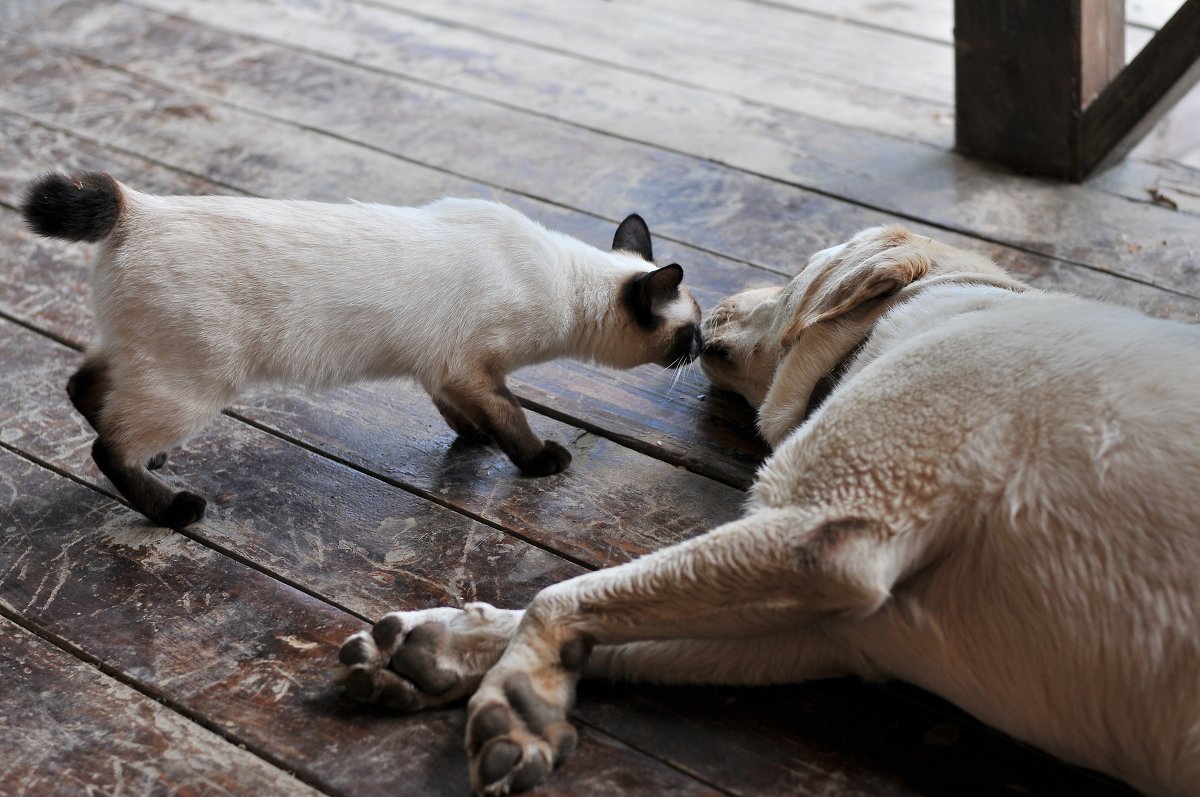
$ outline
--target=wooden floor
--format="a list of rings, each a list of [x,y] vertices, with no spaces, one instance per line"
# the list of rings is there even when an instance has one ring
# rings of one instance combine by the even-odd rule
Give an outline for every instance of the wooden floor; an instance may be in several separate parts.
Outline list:
[[[91,435],[63,392],[93,327],[86,299],[90,248],[32,238],[13,210],[26,180],[48,167],[106,169],[141,190],[418,204],[445,195],[490,196],[600,246],[621,217],[636,210],[650,221],[661,257],[682,262],[703,305],[741,287],[783,283],[811,253],[871,224],[892,221],[988,254],[1037,285],[1109,298],[1166,317],[1195,320],[1200,309],[1200,105],[1192,95],[1127,162],[1079,187],[1022,178],[953,155],[951,0],[573,0],[5,0],[0,6],[0,601],[0,794],[466,795],[462,708],[400,718],[345,702],[328,682],[340,639],[385,611],[482,600],[517,607],[547,584],[676,542],[733,518],[765,448],[755,441],[751,410],[690,371],[677,380],[652,368],[619,373],[565,362],[527,370],[513,380],[537,430],[573,451],[570,471],[544,480],[522,479],[495,449],[459,448],[422,391],[403,384],[362,385],[317,396],[277,391],[234,407],[207,433],[171,458],[170,475],[210,497],[208,519],[182,533],[149,526],[119,501],[88,458]],[[539,794],[599,795],[1120,795],[1125,789],[1016,744],[912,687],[839,681],[768,689],[674,689],[585,684],[574,716],[583,740],[576,756]],[[1131,49],[1143,43],[1173,3],[1129,2]]]

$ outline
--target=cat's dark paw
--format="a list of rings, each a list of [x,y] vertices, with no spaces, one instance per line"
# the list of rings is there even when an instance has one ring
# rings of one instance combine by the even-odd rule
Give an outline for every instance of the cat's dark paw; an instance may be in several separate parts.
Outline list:
[[[165,452],[160,452],[147,461],[145,465],[147,470],[157,470],[162,468],[167,461],[168,457],[167,453]]]
[[[485,432],[475,427],[467,429],[462,429],[456,430],[458,435],[455,443],[466,446],[486,446],[492,443],[492,437]]]
[[[565,470],[571,461],[572,456],[564,447],[553,441],[545,441],[542,450],[527,462],[520,465],[521,470],[528,476],[548,476]]]
[[[187,491],[181,491],[174,494],[171,503],[163,512],[160,517],[154,518],[155,522],[163,526],[171,528],[183,528],[202,519],[206,509],[206,500],[200,496]]]

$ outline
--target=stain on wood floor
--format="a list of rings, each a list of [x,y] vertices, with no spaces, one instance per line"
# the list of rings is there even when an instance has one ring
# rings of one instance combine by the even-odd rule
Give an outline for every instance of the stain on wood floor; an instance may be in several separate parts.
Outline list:
[[[466,795],[462,707],[403,717],[347,703],[328,682],[339,640],[382,612],[480,600],[518,607],[545,585],[680,541],[734,517],[764,452],[744,402],[711,390],[697,369],[673,379],[653,367],[619,373],[565,361],[523,371],[512,381],[537,431],[572,450],[572,468],[550,479],[523,479],[497,450],[459,447],[422,391],[407,384],[366,384],[315,395],[285,389],[248,398],[171,459],[169,470],[210,498],[208,518],[184,533],[152,527],[118,501],[87,455],[93,438],[62,389],[90,336],[89,247],[33,238],[14,211],[25,181],[46,168],[106,169],[140,190],[420,204],[447,194],[492,197],[599,246],[629,211],[646,216],[662,257],[680,261],[704,306],[741,287],[782,284],[811,253],[874,223],[895,222],[987,254],[1036,285],[1110,299],[1161,316],[1196,321],[1200,306],[1200,97],[1190,95],[1124,163],[1080,186],[1026,178],[954,156],[951,1],[876,3],[865,0],[578,0],[7,0],[0,8],[0,546],[0,794]],[[574,715],[582,742],[571,764],[535,793],[546,795],[1123,795],[1129,790],[1014,743],[918,689],[845,680],[767,689],[672,689],[585,683]],[[1170,0],[1129,2],[1131,52],[1174,10]]]

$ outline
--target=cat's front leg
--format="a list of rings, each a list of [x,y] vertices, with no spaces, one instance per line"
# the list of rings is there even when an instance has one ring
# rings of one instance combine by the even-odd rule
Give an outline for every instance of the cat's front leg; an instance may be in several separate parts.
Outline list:
[[[532,476],[545,476],[560,472],[571,462],[571,454],[560,444],[549,440],[543,441],[532,431],[522,408],[501,377],[444,385],[440,392],[481,431],[491,437],[522,472]]]

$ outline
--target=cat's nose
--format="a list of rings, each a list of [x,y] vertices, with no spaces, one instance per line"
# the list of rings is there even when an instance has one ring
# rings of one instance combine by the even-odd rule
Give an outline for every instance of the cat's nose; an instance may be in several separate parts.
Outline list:
[[[695,325],[693,332],[691,346],[689,351],[688,360],[690,362],[695,360],[700,355],[704,348],[704,340],[702,331],[700,325]]]

